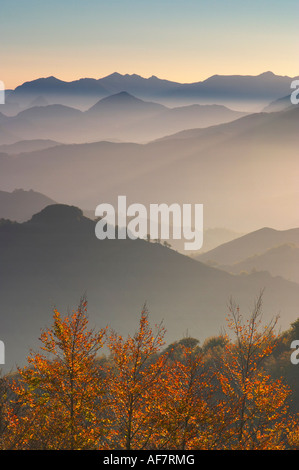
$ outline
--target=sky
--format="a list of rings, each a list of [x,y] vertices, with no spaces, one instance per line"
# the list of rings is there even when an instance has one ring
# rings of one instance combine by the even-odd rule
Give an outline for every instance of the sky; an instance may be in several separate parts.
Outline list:
[[[214,74],[231,75],[256,75],[268,71],[293,77],[299,74],[298,52],[299,38],[298,18],[299,14],[299,0],[105,0],[53,0],[49,2],[38,0],[0,0],[0,79],[8,89],[37,78],[54,76],[62,80],[69,81],[85,77],[100,78],[115,72],[123,74],[137,74],[147,78],[153,75],[161,78],[183,83],[201,81]]]

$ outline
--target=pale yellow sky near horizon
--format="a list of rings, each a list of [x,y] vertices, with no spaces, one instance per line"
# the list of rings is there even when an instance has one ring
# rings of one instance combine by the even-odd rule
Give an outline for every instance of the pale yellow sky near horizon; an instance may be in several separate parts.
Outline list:
[[[41,78],[45,78],[50,76],[54,76],[62,81],[69,82],[85,78],[99,79],[107,76],[115,72],[119,73],[123,75],[128,74],[130,75],[135,74],[147,79],[153,75],[158,77],[158,78],[180,83],[191,83],[203,81],[214,75],[233,75],[256,76],[269,71],[273,72],[275,75],[286,76],[294,78],[299,76],[299,71],[293,70],[289,70],[290,74],[278,69],[263,69],[259,68],[248,70],[245,68],[232,67],[228,70],[214,70],[211,67],[210,71],[194,73],[189,75],[187,73],[179,72],[170,69],[163,71],[163,68],[156,73],[145,70],[134,70],[134,68],[127,67],[127,69],[114,67],[116,69],[110,68],[102,69],[98,71],[91,69],[89,74],[85,68],[81,71],[69,70],[64,70],[60,68],[56,72],[45,69],[43,74],[42,68],[36,73],[28,71],[21,76],[19,69],[10,69],[10,73],[3,74],[6,80],[0,80],[4,83],[5,89],[14,89],[18,86],[26,82],[35,80]]]
[[[66,0],[53,0],[49,3],[38,0],[1,0],[0,33],[0,78],[8,89],[38,78],[52,76],[65,81],[71,81],[86,77],[98,79],[115,72],[123,74],[136,74],[146,78],[154,75],[162,79],[184,83],[202,81],[213,75],[257,75],[269,71],[279,75],[294,77],[299,75],[298,47],[299,43],[299,31],[298,26],[299,0],[254,0],[241,2],[237,0],[162,0],[137,0],[89,0],[81,1],[73,0],[72,5]]]

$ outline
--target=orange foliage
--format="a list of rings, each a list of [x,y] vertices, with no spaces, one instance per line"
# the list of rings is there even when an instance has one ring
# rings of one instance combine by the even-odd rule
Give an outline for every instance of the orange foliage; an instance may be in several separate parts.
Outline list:
[[[166,362],[166,356],[157,356],[164,342],[164,327],[158,326],[155,334],[149,324],[148,313],[145,308],[141,314],[138,330],[133,337],[130,336],[125,340],[114,332],[109,336],[108,343],[113,364],[109,372],[109,389],[111,417],[114,424],[110,434],[110,448],[117,449],[145,449],[158,431],[158,423],[154,418],[157,404],[160,379]]]
[[[291,423],[289,412],[290,391],[282,379],[274,379],[266,372],[265,363],[275,348],[277,337],[274,332],[275,321],[263,327],[261,323],[261,295],[249,319],[244,321],[237,306],[231,303],[228,324],[234,335],[234,341],[224,334],[218,342],[209,341],[207,350],[198,346],[197,341],[190,338],[182,340],[163,351],[165,328],[160,325],[154,329],[150,326],[147,309],[142,310],[137,332],[126,339],[112,331],[109,336],[105,328],[96,333],[88,329],[87,306],[83,298],[77,310],[64,318],[55,309],[52,327],[41,333],[41,352],[32,352],[28,358],[28,366],[18,370],[19,376],[14,381],[10,391],[14,393],[14,400],[7,400],[7,390],[2,396],[0,417],[5,425],[0,431],[0,444],[2,448],[30,449],[218,449],[284,449],[290,446],[298,449],[298,417]],[[97,355],[106,340],[110,354],[109,358],[100,363]]]
[[[230,309],[229,326],[235,336],[235,342],[227,341],[217,372],[217,376],[221,386],[224,415],[229,417],[224,424],[222,435],[222,444],[223,448],[242,449],[283,449],[286,443],[286,437],[290,424],[288,417],[290,390],[282,380],[274,380],[266,372],[263,365],[266,360],[271,354],[276,344],[276,338],[274,331],[276,320],[262,328],[261,321],[261,312],[262,300],[261,295],[257,301],[251,317],[244,323],[238,307],[231,303]]]
[[[98,411],[103,406],[101,398],[105,392],[100,368],[96,364],[96,354],[103,345],[104,329],[95,334],[87,330],[86,301],[82,300],[76,312],[63,319],[57,310],[54,311],[54,322],[52,328],[42,332],[40,339],[43,345],[41,349],[46,353],[31,353],[28,359],[28,366],[19,370],[20,379],[15,383],[14,391],[26,412],[20,417],[18,425],[18,432],[22,434],[22,448],[30,448],[33,442],[36,447],[55,449],[74,449],[95,448],[102,435],[104,426]]]

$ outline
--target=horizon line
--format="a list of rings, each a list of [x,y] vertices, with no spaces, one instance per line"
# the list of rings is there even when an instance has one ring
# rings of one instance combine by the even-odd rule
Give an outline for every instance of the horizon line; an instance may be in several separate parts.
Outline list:
[[[4,90],[7,91],[14,90],[20,86],[29,83],[40,80],[47,80],[51,78],[64,83],[69,83],[78,82],[82,80],[92,80],[99,81],[114,76],[112,75],[123,77],[137,77],[145,80],[156,79],[180,85],[185,85],[198,83],[202,83],[214,77],[260,77],[260,76],[270,74],[276,77],[287,78],[294,79],[299,77],[299,74],[294,76],[278,74],[269,70],[256,74],[212,74],[201,80],[189,81],[177,81],[165,78],[161,78],[157,75],[145,76],[135,73],[130,74],[126,73],[122,74],[122,73],[116,71],[106,75],[97,78],[90,76],[83,76],[69,80],[62,79],[58,77],[53,75],[45,76],[41,76],[24,81],[14,87],[6,87],[5,82],[1,81],[4,85]]]

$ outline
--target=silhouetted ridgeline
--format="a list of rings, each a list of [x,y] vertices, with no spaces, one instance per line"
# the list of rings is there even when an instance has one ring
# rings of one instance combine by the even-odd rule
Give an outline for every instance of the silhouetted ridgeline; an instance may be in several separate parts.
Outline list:
[[[200,340],[212,335],[217,335],[225,324],[226,304],[232,295],[246,312],[252,307],[252,300],[264,287],[264,321],[280,312],[280,326],[287,329],[291,322],[296,320],[298,313],[299,285],[277,277],[272,277],[266,272],[255,273],[245,276],[236,276],[208,266],[161,245],[143,240],[98,240],[94,234],[95,222],[83,216],[81,209],[64,205],[53,205],[47,207],[27,222],[19,224],[6,222],[0,226],[0,272],[1,280],[0,289],[2,308],[5,314],[1,315],[1,335],[6,347],[6,369],[23,363],[29,348],[36,347],[41,328],[47,326],[52,316],[53,306],[66,310],[73,307],[74,299],[86,292],[88,296],[91,323],[102,327],[108,324],[126,334],[134,329],[141,307],[147,302],[153,323],[160,323],[162,319],[167,325],[167,342],[179,339],[188,331]]]

